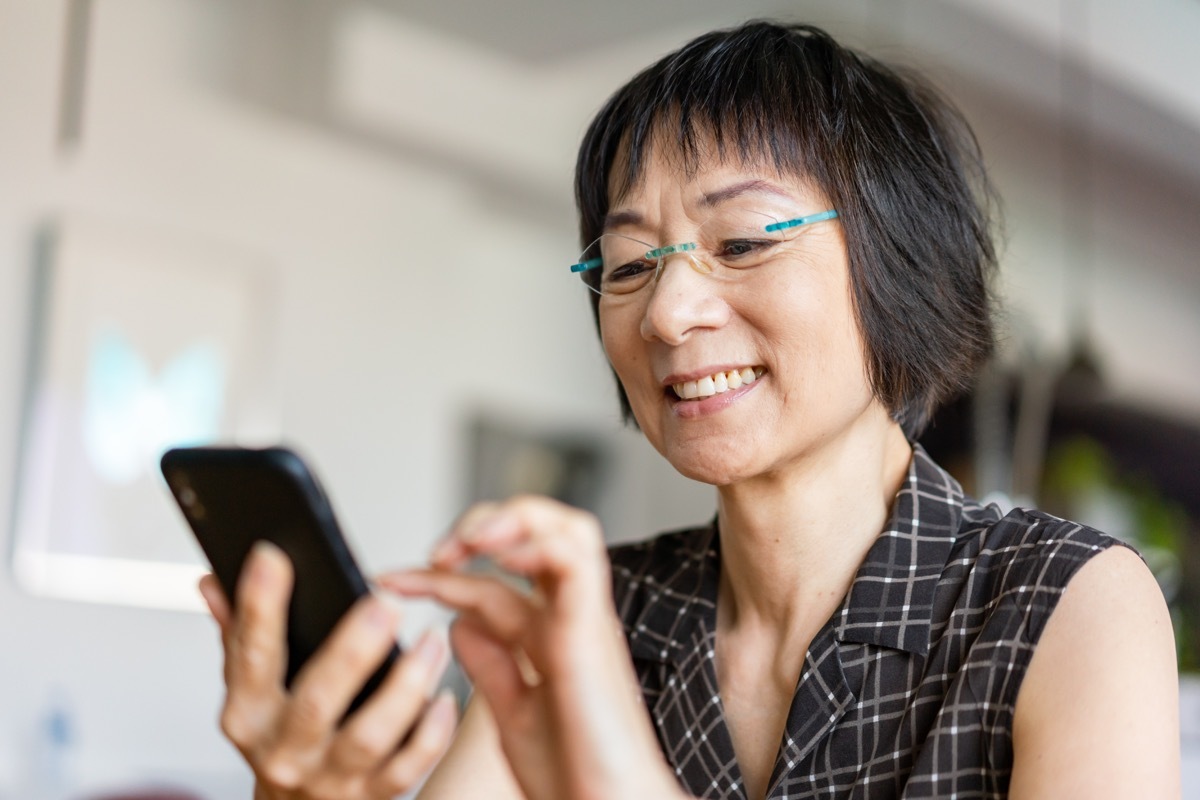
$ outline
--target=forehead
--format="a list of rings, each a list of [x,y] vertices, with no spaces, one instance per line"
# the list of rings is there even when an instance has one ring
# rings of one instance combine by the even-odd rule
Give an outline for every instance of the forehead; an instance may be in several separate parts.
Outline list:
[[[711,134],[699,130],[687,145],[667,130],[669,126],[659,125],[634,153],[627,136],[612,161],[607,183],[608,210],[612,212],[659,201],[664,194],[677,193],[686,205],[709,205],[738,197],[758,198],[778,202],[805,202],[811,198],[823,198],[824,193],[810,175],[798,170],[781,170],[767,150],[746,151],[720,147]]]

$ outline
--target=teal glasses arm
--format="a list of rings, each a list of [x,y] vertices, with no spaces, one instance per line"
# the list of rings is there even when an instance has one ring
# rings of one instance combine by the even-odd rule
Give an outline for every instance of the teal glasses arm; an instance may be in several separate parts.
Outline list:
[[[697,248],[697,244],[689,242],[657,248],[646,253],[645,258],[653,260],[662,258],[667,255],[694,250]],[[601,267],[603,262],[602,258],[596,258],[570,265],[571,273],[580,273]]]
[[[570,268],[571,273],[580,273],[601,267],[603,262],[601,258],[595,258],[583,262],[572,264]]]
[[[764,230],[767,232],[775,232],[801,226],[811,223],[837,218],[839,213],[835,210],[830,210],[810,215],[767,225]]]

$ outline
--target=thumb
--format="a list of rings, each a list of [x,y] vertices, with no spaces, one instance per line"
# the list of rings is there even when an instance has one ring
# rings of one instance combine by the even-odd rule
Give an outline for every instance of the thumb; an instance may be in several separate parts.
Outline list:
[[[497,719],[503,719],[515,710],[517,705],[528,690],[514,655],[507,645],[499,642],[490,636],[481,628],[460,617],[450,628],[450,640],[460,664],[476,689],[481,693]]]

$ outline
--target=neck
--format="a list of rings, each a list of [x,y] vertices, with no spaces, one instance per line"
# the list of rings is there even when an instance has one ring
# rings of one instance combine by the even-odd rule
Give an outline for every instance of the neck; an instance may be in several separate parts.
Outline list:
[[[759,631],[786,641],[788,631],[812,630],[830,617],[848,590],[854,574],[887,521],[893,500],[904,480],[913,453],[899,426],[885,415],[773,473],[745,482],[719,488],[719,515],[722,561],[719,601],[722,616],[733,630]]]

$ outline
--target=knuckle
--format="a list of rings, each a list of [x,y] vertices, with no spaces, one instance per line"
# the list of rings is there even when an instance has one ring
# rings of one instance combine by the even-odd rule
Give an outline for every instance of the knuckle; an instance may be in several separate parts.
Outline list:
[[[250,625],[258,625],[272,618],[276,611],[276,605],[268,595],[256,587],[244,585],[239,587],[237,595],[237,615],[243,627]]]
[[[235,667],[248,667],[253,668],[262,667],[269,657],[269,639],[262,627],[256,620],[246,619],[234,634],[228,654]]]
[[[417,733],[399,761],[398,767],[402,770],[401,777],[410,785],[420,780],[428,772],[441,756],[448,745],[447,735],[440,735],[436,732],[427,728]]]
[[[421,765],[428,765],[438,758],[441,752],[441,742],[427,729],[416,736],[411,744],[411,752],[416,764]]]
[[[257,675],[266,671],[271,660],[266,648],[254,636],[244,634],[239,636],[235,646],[230,654],[230,667],[234,675],[243,674]]]
[[[260,780],[276,790],[290,790],[298,788],[301,783],[302,775],[294,761],[286,752],[276,750],[265,755],[259,762],[257,773]]]
[[[379,763],[389,750],[389,743],[385,734],[376,727],[363,725],[348,727],[343,734],[345,738],[344,747],[347,751],[354,754],[354,761],[361,763]]]
[[[418,782],[423,774],[423,770],[407,754],[397,758],[390,764],[383,775],[385,785],[389,791],[397,793],[406,792]]]
[[[473,504],[466,509],[456,520],[453,527],[457,528],[468,525],[480,518],[495,511],[499,507],[495,502],[487,501],[482,501]]]
[[[305,786],[305,793],[307,799],[314,800],[339,800],[349,796],[339,792],[337,788],[327,783],[322,782],[309,786]]]
[[[311,785],[306,787],[305,795],[313,800],[344,800],[361,796],[361,790],[354,784],[362,782],[344,778],[337,778],[330,776],[322,776],[321,780],[314,781]]]
[[[374,666],[382,657],[382,648],[388,640],[386,632],[374,630],[363,630],[366,626],[360,625],[356,635],[347,637],[340,645],[338,656],[347,670],[365,672]],[[358,622],[362,622],[360,613]]]
[[[570,513],[571,524],[570,528],[577,541],[590,544],[602,541],[602,534],[598,518],[592,513],[578,509],[572,509]]]
[[[336,699],[330,692],[322,687],[308,687],[294,695],[290,704],[288,718],[294,723],[304,728],[310,728],[322,725],[332,718],[335,711]]]
[[[228,701],[220,713],[219,724],[223,735],[237,746],[244,748],[254,743],[254,730],[240,705]]]
[[[547,516],[557,504],[557,502],[541,495],[522,493],[509,498],[501,505],[496,510],[513,515],[526,522]]]
[[[525,492],[527,493],[519,493],[511,497],[506,505],[510,508],[522,510],[525,509],[533,509],[541,506],[550,501],[544,496]]]
[[[550,563],[555,565],[558,570],[562,572],[572,573],[576,571],[583,555],[588,554],[590,548],[576,536],[554,537],[544,544],[546,555]]]

